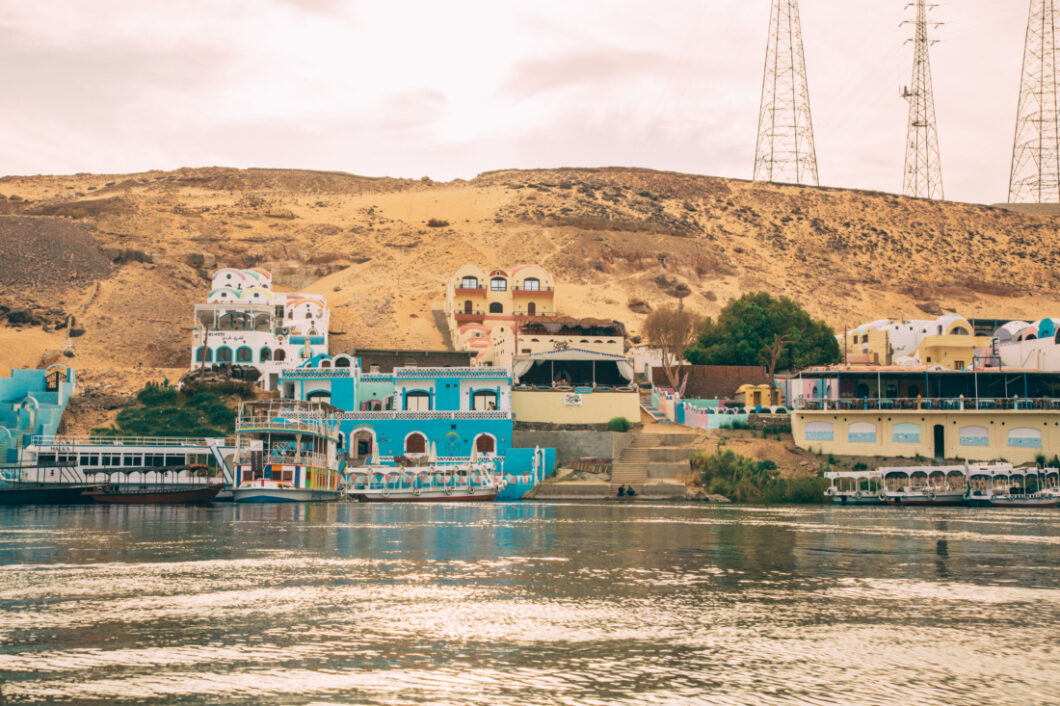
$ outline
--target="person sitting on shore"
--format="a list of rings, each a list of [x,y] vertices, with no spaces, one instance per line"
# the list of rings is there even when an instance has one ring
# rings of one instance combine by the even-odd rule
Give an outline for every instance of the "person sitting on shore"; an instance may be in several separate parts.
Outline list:
[[[625,488],[621,486],[619,486],[617,493],[617,497],[624,497],[625,495]]]
[[[633,487],[630,484],[626,489],[626,496],[629,497],[633,497],[637,494]]]

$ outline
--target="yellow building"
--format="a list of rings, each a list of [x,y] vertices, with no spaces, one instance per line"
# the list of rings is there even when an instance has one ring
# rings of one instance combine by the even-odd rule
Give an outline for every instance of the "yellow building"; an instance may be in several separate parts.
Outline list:
[[[640,391],[633,381],[633,363],[624,356],[576,349],[565,349],[515,357],[512,368],[512,410],[517,422],[583,425],[603,424],[616,417],[624,417],[633,423],[640,419]]]
[[[991,345],[992,338],[975,336],[964,332],[940,335],[928,336],[921,341],[917,350],[917,357],[922,364],[931,366],[939,365],[952,370],[972,369],[977,349],[988,349]]]
[[[833,409],[829,410],[800,410],[792,412],[792,431],[796,446],[823,454],[864,456],[941,458],[976,461],[1005,460],[1015,464],[1033,463],[1039,454],[1052,455],[1060,445],[1060,409],[950,409],[887,409],[869,410]]]
[[[932,320],[878,320],[855,328],[837,337],[849,364],[868,363],[880,365],[938,365],[955,370],[971,369],[977,351],[991,347],[991,338],[973,336],[974,328],[966,318],[953,314],[947,314]]]

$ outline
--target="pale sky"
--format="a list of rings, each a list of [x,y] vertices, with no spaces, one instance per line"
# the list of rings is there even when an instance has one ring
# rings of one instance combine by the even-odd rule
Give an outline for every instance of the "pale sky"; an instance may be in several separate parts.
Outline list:
[[[371,176],[467,178],[491,169],[573,166],[634,166],[737,178],[751,178],[770,0],[664,0],[654,3],[613,0],[373,0],[0,0],[0,174],[125,172],[211,165],[339,170]],[[898,92],[910,79],[912,57],[906,0],[801,0],[801,10],[821,185],[900,192],[907,105]],[[991,203],[1006,200],[1028,2],[1024,0],[943,0],[932,14],[941,23],[932,59],[945,191],[948,199]]]

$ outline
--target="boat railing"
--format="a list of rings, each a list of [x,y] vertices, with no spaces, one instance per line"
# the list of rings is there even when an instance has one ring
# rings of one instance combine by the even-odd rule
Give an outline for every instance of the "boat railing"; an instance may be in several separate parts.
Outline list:
[[[322,418],[309,420],[301,419],[288,419],[265,415],[241,416],[236,422],[236,433],[265,429],[278,429],[286,431],[299,431],[320,434],[328,434],[328,429],[324,424]]]
[[[871,398],[848,398],[830,399],[798,397],[794,399],[792,408],[799,411],[853,411],[864,410],[875,411],[879,410],[894,411],[908,410],[912,411],[931,410],[993,411],[998,410],[1030,411],[1051,410],[1060,410],[1060,399],[1044,397],[1013,397],[1009,398],[983,397],[959,397]]]
[[[510,419],[512,415],[511,411],[500,410],[429,411],[362,410],[337,413],[331,418],[342,420],[440,420],[444,419],[463,420],[490,419]]]
[[[211,445],[222,446],[234,446],[234,440],[227,438],[140,436],[59,436],[36,435],[30,438],[28,445],[42,447],[52,446],[57,447],[89,446],[156,447],[175,447],[186,446],[207,447]]]
[[[322,468],[328,468],[334,464],[329,464],[328,455],[312,452],[275,454],[267,453],[262,453],[261,460],[262,465],[288,465],[311,466]],[[252,451],[248,448],[241,448],[236,452],[235,462],[242,465],[251,464],[255,453],[261,453]]]

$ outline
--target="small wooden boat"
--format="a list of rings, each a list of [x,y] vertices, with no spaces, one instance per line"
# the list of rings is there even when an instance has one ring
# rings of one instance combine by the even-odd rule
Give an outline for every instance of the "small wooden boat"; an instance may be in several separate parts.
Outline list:
[[[205,486],[192,488],[151,488],[143,489],[128,486],[110,485],[84,492],[85,495],[95,502],[111,504],[183,504],[206,503],[212,501],[225,486],[223,483],[213,483]]]

